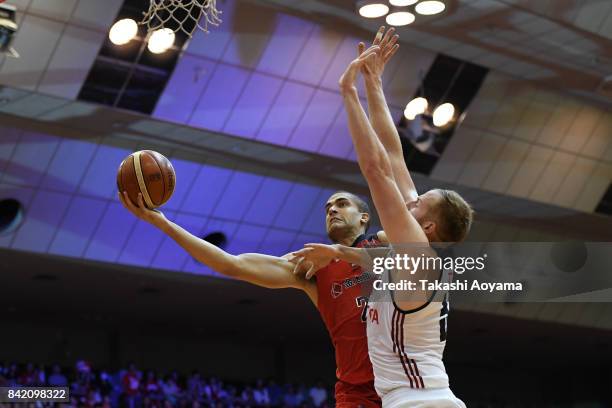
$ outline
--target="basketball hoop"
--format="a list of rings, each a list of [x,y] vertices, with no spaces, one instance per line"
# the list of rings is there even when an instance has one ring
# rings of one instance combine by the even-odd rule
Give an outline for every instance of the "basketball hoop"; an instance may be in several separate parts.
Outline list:
[[[218,26],[221,22],[219,15],[222,13],[216,7],[216,0],[150,0],[149,8],[140,24],[146,25],[149,32],[162,28],[169,28],[176,32],[180,30],[190,37],[197,28],[207,33],[209,25]]]

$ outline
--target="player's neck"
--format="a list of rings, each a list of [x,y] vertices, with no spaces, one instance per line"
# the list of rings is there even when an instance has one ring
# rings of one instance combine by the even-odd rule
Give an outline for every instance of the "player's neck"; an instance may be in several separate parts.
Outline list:
[[[355,242],[355,240],[362,234],[359,230],[358,232],[354,232],[349,234],[336,242],[338,244],[346,246],[352,246]]]

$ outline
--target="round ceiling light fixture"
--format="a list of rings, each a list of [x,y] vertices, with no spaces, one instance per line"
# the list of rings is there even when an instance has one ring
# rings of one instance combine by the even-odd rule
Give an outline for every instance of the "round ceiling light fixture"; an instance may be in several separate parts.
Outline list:
[[[386,15],[389,11],[389,6],[385,4],[380,0],[376,1],[368,0],[366,1],[361,1],[357,3],[358,11],[361,16],[367,18],[378,18]]]
[[[428,102],[425,98],[421,97],[416,97],[408,103],[404,111],[404,116],[409,120],[414,120],[416,116],[422,114],[426,111],[428,106]]]
[[[415,11],[419,14],[424,15],[433,15],[438,14],[445,10],[446,6],[442,1],[434,0],[428,0],[417,4],[415,7]]]
[[[401,7],[410,6],[418,2],[418,0],[389,0],[390,4],[397,7]]]
[[[444,103],[436,108],[433,114],[433,124],[438,127],[442,127],[447,125],[453,118],[455,113],[455,107],[450,103]]]
[[[109,32],[109,38],[112,43],[116,45],[122,45],[126,44],[132,40],[137,34],[138,30],[138,26],[135,20],[128,18],[119,20],[114,23]]]
[[[160,54],[166,51],[173,46],[175,39],[175,34],[173,30],[169,28],[161,28],[153,32],[149,38],[147,47],[150,52],[156,54]]]
[[[415,18],[414,14],[407,12],[396,12],[386,15],[386,23],[392,26],[403,26],[408,25],[414,22]]]

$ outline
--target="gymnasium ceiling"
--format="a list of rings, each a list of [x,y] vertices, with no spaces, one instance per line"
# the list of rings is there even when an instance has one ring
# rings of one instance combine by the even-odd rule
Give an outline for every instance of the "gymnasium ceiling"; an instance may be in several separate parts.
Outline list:
[[[367,194],[355,161],[335,82],[359,40],[368,38],[378,23],[363,27],[341,1],[220,1],[225,22],[208,35],[196,34],[185,51],[151,117],[76,100],[78,93],[121,4],[121,0],[12,0],[19,10],[20,31],[14,44],[22,58],[1,60],[0,73],[1,92],[0,195],[18,198],[25,204],[28,217],[17,233],[0,237],[0,247],[91,260],[212,275],[152,227],[136,221],[115,200],[114,177],[119,162],[134,149],[153,148],[171,157],[179,174],[176,194],[166,208],[166,214],[199,235],[221,230],[229,237],[229,252],[257,251],[280,254],[308,242],[324,240],[322,202],[338,186]],[[569,86],[577,98],[559,90],[578,70],[586,79],[580,85],[594,84],[604,72],[604,63],[587,69],[583,59],[563,56],[563,63],[544,52],[536,52],[539,61],[493,50],[487,35],[475,34],[477,41],[450,35],[473,17],[477,22],[493,12],[500,30],[516,33],[513,43],[531,46],[541,40],[529,30],[520,35],[499,22],[518,14],[528,27],[553,24],[546,41],[568,30],[603,41],[608,47],[596,48],[601,59],[612,46],[610,35],[586,33],[582,19],[531,13],[525,7],[491,1],[458,2],[446,18],[402,30],[402,49],[387,70],[385,88],[396,120],[419,84],[419,69],[426,70],[440,51],[494,68],[431,176],[414,176],[422,191],[437,185],[457,189],[473,202],[480,215],[472,236],[473,240],[551,240],[568,236],[609,241],[612,218],[592,214],[612,179],[612,119],[609,101],[590,89]]]

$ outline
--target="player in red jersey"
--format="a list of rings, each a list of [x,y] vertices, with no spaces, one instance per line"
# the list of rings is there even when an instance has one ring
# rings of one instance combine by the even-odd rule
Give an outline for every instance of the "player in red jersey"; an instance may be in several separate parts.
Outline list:
[[[353,255],[349,258],[354,264],[343,261],[334,262],[318,270],[316,280],[306,280],[303,273],[293,274],[299,260],[290,254],[280,257],[251,253],[232,255],[192,234],[166,218],[160,211],[146,209],[139,194],[137,206],[132,203],[125,192],[118,194],[124,206],[137,217],[152,224],[173,239],[194,258],[222,274],[268,288],[298,288],[306,293],[318,309],[330,334],[335,350],[337,369],[337,381],[335,390],[336,408],[381,407],[381,402],[374,388],[372,366],[369,360],[364,312],[365,300],[362,296],[362,285],[373,279],[372,275],[364,274],[362,268],[356,264],[369,258],[361,247],[379,245],[378,236],[365,237],[370,218],[368,205],[356,195],[341,191],[332,195],[325,204],[327,233],[330,239],[344,248],[345,252]],[[312,268],[313,264],[304,266]]]

